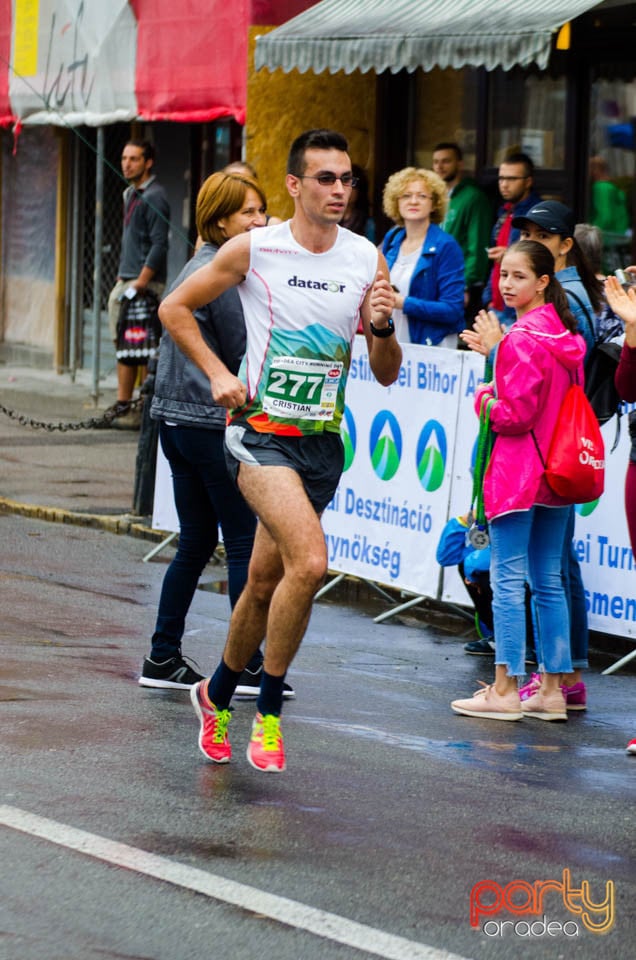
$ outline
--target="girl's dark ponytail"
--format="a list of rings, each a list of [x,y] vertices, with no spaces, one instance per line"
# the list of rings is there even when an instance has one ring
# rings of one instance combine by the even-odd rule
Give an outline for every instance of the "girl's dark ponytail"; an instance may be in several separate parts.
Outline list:
[[[565,327],[573,333],[577,331],[577,322],[569,306],[569,302],[566,293],[559,281],[552,275],[549,283],[544,293],[546,303],[552,303],[556,310]]]
[[[566,265],[576,267],[580,279],[586,291],[595,314],[599,313],[603,305],[604,299],[603,285],[596,275],[591,264],[577,240],[573,237],[573,245],[566,257]]]

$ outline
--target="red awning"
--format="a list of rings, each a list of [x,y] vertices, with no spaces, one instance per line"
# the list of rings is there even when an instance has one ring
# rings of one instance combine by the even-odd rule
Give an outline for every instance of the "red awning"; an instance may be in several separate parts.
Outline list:
[[[138,20],[136,91],[139,117],[149,120],[174,120],[184,122],[202,122],[232,115],[240,124],[245,122],[248,29],[251,4],[248,0],[164,0],[129,0]]]
[[[9,98],[9,69],[11,57],[11,26],[12,20],[11,16],[12,4],[11,0],[0,0],[0,125],[5,126],[10,124],[14,120]]]

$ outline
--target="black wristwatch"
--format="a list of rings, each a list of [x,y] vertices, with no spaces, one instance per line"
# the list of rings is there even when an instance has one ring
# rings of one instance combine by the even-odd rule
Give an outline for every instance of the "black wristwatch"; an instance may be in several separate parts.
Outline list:
[[[377,329],[371,321],[370,324],[370,329],[373,336],[380,338],[386,338],[390,336],[395,333],[395,327],[393,319],[389,317],[388,324],[385,328]]]

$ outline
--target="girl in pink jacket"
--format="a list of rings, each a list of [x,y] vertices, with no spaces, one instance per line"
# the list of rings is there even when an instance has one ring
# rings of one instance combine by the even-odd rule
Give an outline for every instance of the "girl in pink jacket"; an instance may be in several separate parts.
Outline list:
[[[561,688],[561,675],[571,671],[568,607],[561,576],[562,553],[569,503],[553,493],[545,481],[543,464],[536,445],[545,460],[564,396],[571,382],[583,383],[584,340],[576,331],[566,296],[554,274],[554,259],[548,248],[534,241],[521,241],[508,249],[501,263],[500,290],[506,305],[515,309],[517,319],[505,336],[494,312],[480,311],[473,328],[460,335],[471,348],[486,355],[493,354],[494,382],[481,387],[474,402],[478,414],[482,403],[490,402],[490,423],[496,439],[484,479],[484,504],[490,532],[496,674],[494,683],[478,691],[471,699],[453,701],[452,710],[462,715],[503,720],[519,720],[525,715],[545,720],[567,720],[566,705]],[[530,583],[536,615],[538,660],[545,668],[540,689],[521,703],[518,691],[518,677],[525,675],[525,583]]]

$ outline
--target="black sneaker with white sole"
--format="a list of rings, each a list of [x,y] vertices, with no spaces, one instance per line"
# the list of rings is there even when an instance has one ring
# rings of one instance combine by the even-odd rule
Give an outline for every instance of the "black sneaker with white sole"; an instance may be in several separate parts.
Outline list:
[[[144,660],[141,675],[138,681],[139,685],[146,687],[162,689],[189,689],[195,684],[204,679],[202,675],[193,670],[180,654],[164,662],[156,662],[149,658]]]
[[[252,671],[246,668],[242,673],[235,691],[235,696],[242,698],[257,697],[260,689],[260,684],[262,672],[262,664],[256,671]],[[283,686],[283,698],[288,699],[295,698],[295,692],[290,684],[285,682]]]
[[[482,638],[469,642],[464,645],[464,651],[470,655],[485,656],[494,656],[495,650],[495,643],[493,637],[489,638]]]

